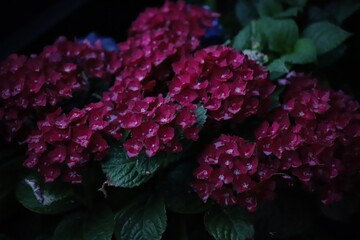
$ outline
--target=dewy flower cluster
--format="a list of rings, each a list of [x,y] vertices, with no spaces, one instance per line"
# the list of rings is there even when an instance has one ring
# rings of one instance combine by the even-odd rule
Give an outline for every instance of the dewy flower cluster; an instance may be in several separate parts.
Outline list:
[[[263,123],[257,131],[256,136],[258,147],[264,154],[272,156],[280,162],[279,171],[284,172],[298,179],[310,191],[317,191],[324,203],[330,203],[340,199],[342,192],[349,191],[346,181],[357,174],[360,169],[359,159],[360,155],[360,122],[359,103],[343,93],[319,87],[317,81],[303,74],[294,74],[287,79],[288,85],[282,97],[282,108],[275,110],[268,120]]]
[[[274,183],[269,179],[274,172],[269,168],[263,169],[264,167],[259,161],[256,150],[256,144],[247,141],[242,138],[235,136],[222,135],[206,148],[199,158],[199,166],[194,174],[197,179],[192,185],[202,199],[206,201],[210,197],[216,200],[216,202],[223,206],[239,204],[245,206],[250,211],[254,211],[259,200],[268,200],[273,198]]]
[[[130,157],[135,157],[144,149],[147,156],[152,157],[159,151],[172,152],[181,152],[180,137],[197,141],[199,129],[195,115],[197,104],[180,105],[167,94],[165,81],[170,81],[173,76],[171,65],[184,55],[192,54],[199,46],[201,38],[218,15],[200,7],[190,6],[181,1],[177,3],[166,2],[160,9],[148,9],[135,21],[130,30],[130,36],[127,41],[118,44],[118,51],[108,52],[102,49],[100,42],[94,45],[87,42],[70,42],[62,38],[52,46],[48,47],[38,56],[28,58],[12,56],[1,64],[2,92],[0,115],[4,127],[11,124],[14,119],[22,120],[13,131],[13,137],[24,124],[30,113],[37,116],[37,130],[33,131],[27,139],[28,149],[28,158],[24,165],[30,168],[35,168],[43,174],[47,183],[60,177],[66,181],[76,183],[81,182],[81,173],[89,160],[102,160],[109,146],[109,141],[122,140],[124,131],[128,133],[123,145]],[[67,113],[60,108],[54,111],[64,98],[70,98],[73,92],[87,88],[86,78],[101,78],[113,82],[113,86],[104,94],[99,102],[89,104],[80,109],[74,109]],[[147,27],[141,22],[146,22]]]
[[[54,45],[48,46],[38,55],[25,56],[11,55],[0,64],[0,120],[2,123],[2,130],[8,140],[13,139],[26,125],[29,117],[39,118],[56,107],[63,99],[67,99],[72,97],[74,93],[85,88],[87,84],[82,75],[83,74],[90,78],[105,78],[106,66],[108,55],[99,45],[91,45],[86,41],[82,43],[71,42],[61,37]]]
[[[343,93],[321,88],[315,80],[303,74],[292,74],[280,82],[285,85],[285,91],[281,95],[281,106],[269,112],[272,94],[277,86],[270,81],[264,67],[232,48],[220,44],[204,48],[201,41],[208,30],[215,27],[218,15],[204,8],[188,5],[181,1],[174,3],[167,1],[162,8],[149,8],[135,20],[129,31],[129,39],[117,45],[116,51],[107,51],[101,47],[101,42],[91,43],[87,41],[73,42],[60,38],[54,45],[46,47],[41,54],[28,57],[12,55],[0,64],[0,124],[7,140],[26,140],[28,157],[24,164],[27,168],[35,168],[42,174],[47,183],[59,178],[72,183],[80,183],[88,161],[102,161],[113,144],[124,147],[129,158],[145,153],[149,158],[160,152],[178,153],[184,151],[183,140],[199,141],[202,122],[197,117],[198,108],[206,111],[209,125],[216,124],[220,130],[219,136],[198,155],[199,166],[194,173],[195,179],[192,186],[203,200],[213,199],[221,205],[242,205],[253,212],[259,203],[274,197],[279,175],[290,181],[297,180],[309,190],[319,193],[323,202],[328,203],[340,199],[342,192],[352,192],[351,178],[358,174],[360,167],[360,123],[359,104]],[[91,95],[91,83],[95,81],[106,81],[110,86],[95,101],[89,100],[77,108],[64,107],[64,100],[84,91]],[[233,136],[221,134],[221,125],[248,123],[250,119],[260,123],[258,129],[248,129],[246,135]],[[250,133],[255,137],[251,140],[245,139]],[[33,130],[28,135],[26,129]]]
[[[239,137],[223,135],[212,143],[200,156],[198,160],[200,165],[194,173],[197,180],[192,185],[205,202],[208,198],[212,198],[222,205],[229,205],[240,204],[246,207],[251,211],[255,209],[257,202],[272,198],[272,192],[276,186],[277,176],[283,176],[288,182],[296,179],[309,191],[316,192],[320,197],[323,203],[331,203],[340,199],[344,193],[350,193],[355,186],[351,186],[352,179],[360,172],[360,122],[359,103],[343,93],[319,87],[316,80],[304,74],[298,73],[291,73],[282,83],[287,85],[281,97],[281,107],[273,110],[255,132],[256,141],[251,143]]]
[[[216,120],[222,120],[235,119],[242,120],[261,111],[267,107],[270,102],[269,96],[273,91],[275,87],[269,80],[266,72],[263,67],[248,59],[241,53],[237,52],[233,49],[225,46],[213,46],[198,51],[191,57],[184,58],[173,65],[175,76],[173,80],[169,82],[169,93],[178,103],[185,106],[192,103],[201,101],[205,108],[209,111],[209,115]]]

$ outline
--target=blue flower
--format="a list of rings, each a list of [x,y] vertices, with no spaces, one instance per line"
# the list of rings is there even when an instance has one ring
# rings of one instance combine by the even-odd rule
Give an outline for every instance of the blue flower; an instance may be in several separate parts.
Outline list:
[[[79,42],[83,42],[84,40],[88,40],[91,44],[95,44],[96,41],[99,40],[101,41],[102,45],[103,48],[108,51],[116,51],[118,50],[117,45],[114,39],[113,38],[101,36],[95,33],[96,32],[90,32],[86,37],[79,39]]]

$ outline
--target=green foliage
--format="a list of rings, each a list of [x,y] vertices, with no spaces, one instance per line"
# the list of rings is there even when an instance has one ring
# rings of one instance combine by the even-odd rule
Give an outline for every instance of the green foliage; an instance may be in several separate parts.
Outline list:
[[[63,219],[56,228],[53,236],[52,240],[84,240],[83,236],[82,225],[82,215],[78,213],[74,214],[72,214]]]
[[[256,7],[253,0],[238,0],[235,7],[236,13],[236,15],[239,21],[242,26],[245,26],[250,23],[251,20],[258,18],[259,15],[258,15]]]
[[[359,1],[351,0],[344,0],[340,1],[334,1],[327,5],[326,10],[327,12],[337,20],[337,22],[341,23],[360,9],[360,3]]]
[[[251,22],[250,26],[247,26],[236,35],[233,42],[233,47],[239,50],[243,50],[250,47],[253,49],[259,47],[256,45],[260,44],[259,49],[265,49],[267,48],[272,51],[280,53],[283,53],[291,51],[299,35],[298,27],[295,22],[291,19],[276,19],[265,17],[258,20]]]
[[[269,110],[271,110],[280,106],[281,104],[280,99],[281,101],[280,96],[282,92],[283,92],[285,87],[284,86],[280,86],[278,87],[277,87],[275,91],[271,94],[271,101],[272,99],[271,106],[270,105]]]
[[[269,60],[267,68],[270,72],[271,77],[274,79],[289,71],[294,65],[314,63],[319,59],[321,64],[324,64],[320,55],[331,52],[342,54],[344,53],[336,50],[342,46],[341,45],[351,34],[345,31],[338,26],[325,19],[333,17],[341,22],[360,8],[360,4],[351,3],[348,1],[343,4],[338,3],[332,3],[324,10],[315,6],[310,6],[310,19],[315,22],[306,27],[304,31],[300,33],[298,25],[292,18],[296,16],[303,11],[307,1],[303,0],[296,1],[278,0],[272,0],[246,1],[240,0],[237,2],[238,8],[240,5],[243,12],[247,9],[252,9],[251,20],[246,20],[238,13],[238,20],[242,23],[246,23],[234,38],[232,46],[240,51],[249,49],[261,51],[269,56]],[[338,8],[339,12],[333,11]],[[326,62],[329,57],[325,58]],[[351,9],[350,5],[354,6]]]
[[[111,240],[113,234],[114,228],[114,215],[110,209],[104,205],[101,205],[90,211],[86,213],[83,219],[83,234],[84,240]]]
[[[294,20],[290,19],[284,19],[278,20],[266,17],[259,20],[258,23],[266,38],[268,43],[269,50],[276,52],[282,53],[290,51],[293,47],[299,35],[299,31],[297,26]]]
[[[67,216],[59,223],[54,232],[52,240],[111,240],[113,235],[114,227],[114,215],[111,210],[107,207],[103,205],[97,205],[94,209],[90,209],[86,212],[78,212],[71,214]]]
[[[284,59],[280,59],[282,58],[278,59],[275,59],[272,63],[267,66],[267,70],[271,72],[282,73],[286,73],[290,70],[289,69],[286,65]]]
[[[198,106],[195,110],[195,116],[197,120],[197,124],[200,128],[203,127],[206,121],[207,117],[207,111],[202,105],[198,105]]]
[[[254,229],[249,220],[246,212],[243,208],[233,207],[231,208],[226,208],[222,209],[214,208],[206,212],[204,219],[205,226],[208,232],[217,240],[245,240],[253,237],[254,233]]]
[[[68,186],[60,183],[56,183],[48,184],[43,185],[39,179],[33,176],[30,176],[20,181],[16,191],[16,196],[18,201],[26,208],[34,212],[42,214],[55,214],[67,211],[77,206],[78,205],[74,199],[72,195],[71,190]]]
[[[240,31],[235,37],[233,41],[233,47],[240,51],[247,49],[250,49],[251,45],[251,33],[250,26],[246,26],[246,27],[240,30]]]
[[[258,2],[257,6],[257,10],[260,16],[263,17],[270,16],[268,17],[273,17],[281,13],[283,9],[282,8],[281,2],[276,0],[262,0]]]
[[[326,21],[321,21],[323,22],[318,22],[314,23],[307,27],[304,31],[304,36],[313,40],[318,54],[323,54],[332,50],[339,46],[344,41],[348,38],[351,34],[343,30],[339,27],[331,23]]]
[[[293,51],[290,53],[283,55],[282,58],[285,61],[294,64],[305,64],[314,62],[317,60],[316,49],[314,42],[311,39],[307,38],[301,38],[296,41]]]
[[[115,234],[117,239],[126,240],[160,240],[162,235],[166,229],[167,221],[165,206],[163,200],[159,197],[155,196],[151,196],[144,200],[141,200],[129,205],[121,210],[116,216]]]
[[[157,154],[155,157],[149,158],[143,153],[136,157],[129,158],[124,148],[120,147],[113,147],[111,150],[110,155],[108,160],[102,164],[102,169],[106,176],[108,180],[109,184],[118,187],[130,188],[138,186],[147,181],[152,177],[161,164],[169,160],[168,155],[164,154]]]

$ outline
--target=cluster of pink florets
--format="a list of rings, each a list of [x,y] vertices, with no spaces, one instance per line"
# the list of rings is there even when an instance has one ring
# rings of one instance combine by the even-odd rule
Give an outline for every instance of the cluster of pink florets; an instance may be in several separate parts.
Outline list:
[[[213,46],[197,51],[193,56],[185,57],[173,65],[175,76],[169,83],[169,93],[178,103],[185,106],[192,103],[200,101],[209,112],[209,115],[217,121],[233,119],[242,120],[258,113],[267,108],[270,102],[269,96],[273,91],[275,87],[269,80],[264,67],[259,65],[253,61],[248,59],[245,55],[229,47],[223,46]]]
[[[70,113],[66,114],[62,113],[60,108],[54,112],[47,115],[45,119],[38,122],[38,130],[34,131],[27,139],[28,147],[28,158],[23,165],[30,168],[36,167],[42,174],[47,182],[53,181],[62,174],[63,180],[74,183],[78,183],[82,181],[81,171],[83,167],[89,160],[91,155],[94,160],[102,160],[109,146],[104,137],[110,134],[112,130],[110,125],[104,120],[107,113],[107,107],[101,102],[90,104],[83,109],[73,109]]]
[[[359,103],[343,93],[319,87],[316,80],[303,74],[292,74],[287,80],[288,85],[282,97],[282,108],[274,111],[269,118],[257,130],[256,137],[259,148],[264,154],[272,156],[280,161],[280,170],[300,180],[308,190],[318,192],[324,203],[330,203],[340,199],[344,188],[336,188],[336,183],[345,175],[349,178],[360,171],[360,165],[358,161],[360,154],[360,122]]]
[[[110,141],[124,140],[123,145],[129,157],[134,157],[144,151],[147,156],[152,157],[159,151],[170,152],[178,152],[182,150],[180,137],[197,141],[199,131],[195,111],[198,106],[194,103],[183,107],[168,96],[166,84],[173,76],[171,65],[185,54],[191,54],[199,47],[200,39],[205,33],[206,28],[212,27],[212,21],[219,15],[203,8],[187,5],[181,1],[177,3],[166,2],[160,9],[149,9],[139,16],[131,27],[128,40],[118,44],[118,52],[106,52],[98,44],[92,45],[87,42],[70,42],[62,38],[37,56],[25,57],[10,56],[1,66],[1,99],[0,116],[5,130],[14,120],[22,121],[13,128],[11,137],[20,130],[31,113],[36,115],[37,127],[27,138],[28,150],[28,158],[25,163],[26,167],[38,169],[44,176],[46,181],[52,181],[59,177],[73,183],[81,182],[81,172],[89,160],[102,160],[106,154]],[[80,109],[74,109],[67,113],[61,108],[61,100],[72,97],[74,92],[87,89],[87,78],[101,78],[113,83],[112,87],[102,95],[100,101],[86,105]],[[146,22],[146,27],[140,22]],[[159,22],[157,18],[164,20]]]
[[[254,211],[259,203],[274,197],[278,176],[298,181],[309,190],[319,193],[324,204],[339,200],[343,192],[351,191],[350,179],[360,173],[360,120],[359,103],[342,93],[319,87],[317,81],[303,74],[291,74],[280,83],[286,86],[280,98],[281,106],[268,112],[275,86],[269,79],[264,67],[251,60],[246,56],[227,46],[213,46],[200,49],[200,39],[219,15],[203,8],[188,5],[181,1],[174,3],[166,1],[162,8],[149,8],[135,20],[130,29],[128,40],[118,44],[118,51],[107,52],[98,44],[71,42],[61,37],[54,45],[45,48],[41,54],[29,57],[12,55],[0,64],[0,114],[1,130],[6,132],[6,138],[11,141],[21,133],[26,136],[24,129],[29,121],[36,120],[36,127],[26,139],[28,147],[28,158],[23,165],[29,168],[36,168],[48,183],[58,178],[74,183],[82,182],[82,172],[90,160],[103,160],[111,143],[122,144],[129,157],[136,157],[142,152],[151,158],[159,152],[183,152],[182,139],[198,141],[201,125],[196,113],[199,108],[205,109],[207,116],[217,122],[227,120],[238,123],[255,116],[262,122],[256,131],[252,142],[238,136],[222,135],[205,148],[198,158],[199,166],[194,173],[195,179],[192,186],[203,200],[213,199],[221,205],[243,205],[250,211]],[[67,112],[62,109],[62,100],[71,98],[77,91],[89,91],[88,78],[104,79],[113,85],[94,103],[88,103],[80,109],[75,108]]]
[[[0,64],[0,120],[2,123],[2,130],[8,140],[12,140],[21,130],[25,132],[26,123],[30,117],[39,118],[56,107],[63,99],[68,99],[72,97],[74,93],[86,88],[87,83],[84,77],[93,78],[105,78],[107,61],[110,53],[105,52],[100,45],[92,45],[87,42],[80,43],[68,41],[64,38],[60,38],[54,45],[48,46],[38,55],[25,56],[11,55]]]
[[[273,198],[274,184],[270,179],[272,172],[267,171],[266,174],[262,172],[263,167],[260,163],[256,151],[256,144],[245,140],[243,138],[235,136],[222,135],[206,148],[199,158],[199,166],[194,173],[196,180],[192,185],[195,190],[205,202],[211,197],[219,204],[225,206],[239,204],[244,205],[250,212],[255,210],[259,200],[268,200]]]
[[[360,122],[359,103],[343,93],[319,87],[316,80],[303,74],[290,73],[286,79],[280,82],[287,85],[281,97],[281,107],[273,110],[255,132],[256,142],[250,143],[240,137],[232,136],[221,136],[201,154],[198,160],[200,165],[194,173],[196,180],[192,186],[204,201],[211,197],[222,205],[229,205],[240,204],[246,207],[251,211],[255,209],[257,202],[273,198],[272,192],[276,186],[277,180],[293,181],[297,179],[307,190],[318,193],[323,203],[331,203],[340,199],[343,193],[351,192],[351,179],[359,175],[360,167]],[[259,186],[267,186],[258,192]],[[274,176],[281,176],[284,178],[278,178]]]
[[[122,64],[123,68],[118,68],[116,79],[124,81],[134,80],[141,81],[145,91],[150,92],[155,89],[155,84],[168,80],[172,76],[171,64],[179,59],[182,55],[190,53],[199,47],[201,37],[205,35],[206,29],[213,27],[212,21],[219,15],[200,7],[188,5],[182,1],[175,3],[167,1],[161,8],[150,8],[144,11],[132,24],[129,31],[129,37],[126,41],[119,44],[119,48],[122,58]],[[157,86],[156,88],[161,88],[161,86]]]

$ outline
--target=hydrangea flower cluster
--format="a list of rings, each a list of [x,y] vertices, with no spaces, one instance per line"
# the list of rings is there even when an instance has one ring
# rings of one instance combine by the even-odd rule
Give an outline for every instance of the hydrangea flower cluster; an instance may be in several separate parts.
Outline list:
[[[81,171],[83,166],[90,160],[90,156],[95,160],[102,160],[109,146],[104,136],[111,133],[112,129],[106,120],[108,109],[102,102],[90,104],[83,109],[73,109],[69,114],[63,114],[60,108],[54,112],[47,115],[45,119],[38,122],[38,130],[34,131],[27,139],[28,147],[28,158],[23,165],[29,168],[37,168],[44,177],[46,182],[52,182],[61,175],[64,180],[73,183],[78,183],[82,181]]]
[[[199,129],[196,124],[197,120],[195,114],[196,105],[184,107],[179,106],[168,98],[161,95],[154,97],[144,97],[138,92],[136,87],[131,88],[123,86],[119,92],[120,87],[119,83],[116,87],[117,91],[110,91],[104,95],[103,101],[109,102],[113,109],[108,113],[112,116],[107,118],[117,125],[117,129],[128,131],[129,135],[123,146],[127,151],[129,157],[135,157],[144,149],[147,156],[152,157],[159,151],[168,152],[178,152],[182,150],[182,146],[179,141],[180,137],[179,134],[188,139],[197,140]]]
[[[52,109],[59,104],[61,100],[71,98],[74,93],[86,87],[86,81],[82,75],[83,73],[90,78],[105,78],[106,66],[108,55],[99,45],[92,45],[87,42],[80,43],[68,41],[64,38],[59,38],[54,45],[48,46],[38,55],[25,56],[11,55],[0,64],[0,120],[7,139],[10,141],[22,130],[31,114],[39,118],[45,113]]]
[[[204,150],[199,157],[199,166],[194,173],[196,180],[192,185],[194,189],[205,202],[211,197],[219,204],[225,206],[239,204],[244,206],[250,211],[254,211],[259,201],[270,200],[274,196],[273,192],[275,188],[274,182],[269,180],[273,171],[270,167],[265,166],[264,164],[260,165],[256,152],[256,144],[245,140],[243,138],[235,136],[222,135],[217,139]]]
[[[123,129],[130,132],[129,137],[124,146],[130,157],[136,156],[145,148],[146,154],[150,157],[154,156],[158,151],[177,152],[183,150],[179,140],[180,135],[188,139],[197,140],[199,130],[196,124],[197,120],[194,111],[198,107],[194,104],[182,106],[177,103],[162,90],[162,82],[170,79],[173,75],[171,64],[176,61],[184,54],[189,54],[199,46],[200,39],[205,33],[205,29],[213,27],[213,21],[219,15],[206,9],[199,7],[187,5],[182,1],[175,3],[167,2],[160,8],[149,8],[136,19],[132,25],[129,32],[130,36],[127,41],[119,44],[120,58],[110,63],[110,70],[115,76],[114,86],[104,96],[103,101],[110,102],[113,107],[112,116],[117,116],[115,121]],[[155,92],[163,92],[158,94]]]
[[[146,91],[150,92],[155,88],[156,82],[167,80],[171,75],[171,63],[179,59],[181,55],[187,54],[199,47],[200,39],[205,33],[205,29],[214,27],[213,22],[219,15],[200,7],[188,5],[182,1],[174,3],[167,1],[161,8],[150,8],[144,11],[133,23],[129,31],[130,36],[126,41],[119,44],[119,48],[122,56],[122,65],[125,68],[118,68],[118,73],[115,78],[122,81],[130,81],[134,80],[141,81]]]
[[[183,151],[182,140],[198,140],[201,127],[196,115],[197,109],[205,109],[207,114],[220,129],[223,121],[241,122],[255,116],[263,122],[254,133],[256,141],[252,142],[238,136],[222,135],[205,148],[198,158],[199,166],[194,173],[196,179],[191,185],[203,200],[213,199],[221,205],[241,205],[253,212],[259,203],[273,198],[279,175],[289,179],[296,179],[309,190],[319,193],[324,204],[340,199],[342,193],[352,191],[351,178],[359,174],[360,166],[360,122],[359,103],[342,93],[319,87],[317,81],[306,75],[292,73],[279,83],[286,85],[281,97],[281,107],[268,112],[275,86],[269,79],[264,67],[244,54],[226,46],[214,46],[200,48],[202,38],[211,36],[209,29],[220,30],[217,19],[219,15],[201,7],[191,6],[182,1],[175,3],[168,1],[161,7],[148,9],[135,20],[129,31],[129,38],[120,44],[112,52],[104,50],[100,41],[91,44],[88,40],[73,42],[61,38],[53,45],[45,48],[39,55],[25,56],[12,55],[0,64],[0,123],[9,141],[23,134],[28,146],[28,158],[23,165],[29,168],[36,168],[44,177],[47,183],[59,178],[75,184],[82,181],[82,172],[89,162],[103,160],[112,142],[121,143],[130,158],[144,153],[150,158],[161,152],[177,153]],[[88,78],[109,80],[112,85],[96,101],[79,108],[65,110],[63,100],[71,98],[80,91],[90,91]],[[26,135],[24,129],[32,121],[36,122],[36,127],[30,135]]]
[[[172,152],[179,152],[182,150],[182,146],[179,141],[179,137],[177,133],[179,130],[183,130],[183,137],[197,141],[199,129],[195,125],[197,121],[194,112],[187,108],[179,109],[174,103],[168,102],[166,98],[159,96],[156,98],[146,98],[142,103],[150,102],[148,111],[145,114],[146,117],[135,126],[132,125],[131,136],[124,144],[125,149],[127,150],[130,157],[139,155],[144,145],[147,156],[152,157],[159,151]],[[126,119],[126,115],[125,114],[122,121],[124,125],[129,125],[129,120]]]
[[[112,100],[116,98],[115,109],[118,113],[119,122],[123,128],[131,132],[130,137],[124,146],[128,151],[128,156],[137,156],[142,150],[144,145],[147,155],[151,158],[158,150],[176,152],[181,151],[181,145],[178,141],[179,137],[174,137],[179,131],[185,138],[197,140],[199,129],[196,125],[197,120],[194,111],[199,103],[203,104],[206,109],[210,110],[210,115],[217,120],[228,119],[242,119],[255,114],[268,106],[269,96],[274,89],[274,85],[270,83],[263,68],[254,62],[249,60],[243,55],[228,47],[220,46],[213,46],[196,51],[193,58],[184,57],[173,64],[175,76],[169,83],[169,96],[148,97],[143,98],[142,86],[134,79],[125,77],[123,81],[117,81],[111,91],[116,97],[107,97]],[[131,91],[131,96],[137,96],[130,101],[127,97],[120,99],[118,92]],[[172,142],[162,136],[166,131],[166,135],[170,134]],[[215,67],[218,62],[222,62],[221,66]],[[139,105],[144,107],[139,109]]]
[[[90,104],[79,110],[75,109],[68,114],[64,114],[61,109],[46,116],[45,120],[38,121],[38,130],[34,131],[27,140],[29,148],[28,153],[29,157],[24,166],[37,168],[45,177],[45,181],[52,181],[60,176],[65,180],[76,183],[81,181],[81,170],[90,159],[101,160],[104,156],[108,147],[107,138],[115,140],[122,139],[124,131],[129,132],[124,145],[129,157],[136,157],[144,148],[147,156],[152,157],[159,151],[170,152],[178,152],[182,150],[180,142],[180,135],[186,139],[197,140],[199,130],[194,112],[198,105],[191,104],[182,107],[163,93],[157,94],[154,88],[156,83],[172,77],[171,67],[165,67],[176,60],[183,54],[189,54],[198,47],[200,37],[205,34],[205,28],[211,27],[214,19],[219,15],[199,7],[187,6],[183,1],[176,3],[166,2],[164,6],[159,9],[148,9],[135,22],[131,28],[128,40],[118,45],[119,51],[115,52],[107,52],[106,58],[95,54],[88,55],[95,58],[84,64],[90,77],[94,76],[113,80],[114,84],[108,91],[104,93],[100,102]],[[77,63],[88,56],[86,52],[79,51],[74,57]],[[163,18],[166,24],[158,23],[156,19],[147,19],[152,13]],[[149,26],[143,29],[137,28],[137,22],[145,21]],[[93,47],[86,39],[84,44],[80,43],[75,44]],[[59,160],[49,159],[59,153]],[[94,47],[101,47],[101,42],[96,42]],[[97,61],[106,65],[97,67]],[[74,118],[74,114],[80,116]]]
[[[168,1],[160,8],[149,8],[139,15],[137,19],[132,24],[129,31],[130,35],[142,34],[150,30],[160,29],[164,31],[166,29],[172,29],[177,36],[178,39],[186,39],[191,40],[192,37],[198,38],[205,35],[207,28],[213,27],[215,19],[219,17],[219,14],[212,12],[208,9],[198,6],[186,4],[184,1],[179,1],[175,3]]]
[[[344,186],[337,188],[337,182],[345,176],[349,178],[359,173],[360,167],[358,160],[360,156],[360,122],[359,103],[343,93],[319,87],[316,80],[303,74],[297,74],[291,73],[286,80],[287,87],[282,97],[282,108],[276,109],[269,118],[269,121],[265,121],[256,131],[257,147],[266,155],[279,160],[280,164],[279,170],[297,178],[306,186],[308,190],[318,192],[323,203],[330,203],[340,199]]]
[[[296,178],[307,190],[318,193],[323,203],[328,204],[340,200],[343,193],[350,193],[355,188],[352,183],[352,179],[358,175],[360,170],[360,120],[359,103],[342,92],[319,87],[317,80],[301,73],[290,73],[287,78],[279,81],[287,86],[281,96],[281,106],[270,113],[255,132],[256,142],[251,143],[239,137],[223,135],[206,148],[198,158],[199,166],[194,173],[196,179],[192,185],[194,189],[205,202],[211,197],[222,206],[238,204],[245,206],[249,211],[255,210],[258,199],[266,200],[271,199],[278,181],[292,181]],[[284,176],[278,179],[274,176]]]
[[[176,76],[169,82],[169,93],[178,103],[184,106],[197,102],[201,102],[208,111],[210,116],[218,121],[222,120],[235,119],[240,121],[250,116],[260,113],[267,108],[270,102],[269,96],[273,91],[275,87],[270,81],[264,68],[240,53],[229,47],[223,46],[212,46],[196,52],[193,57],[185,57],[172,65]]]

